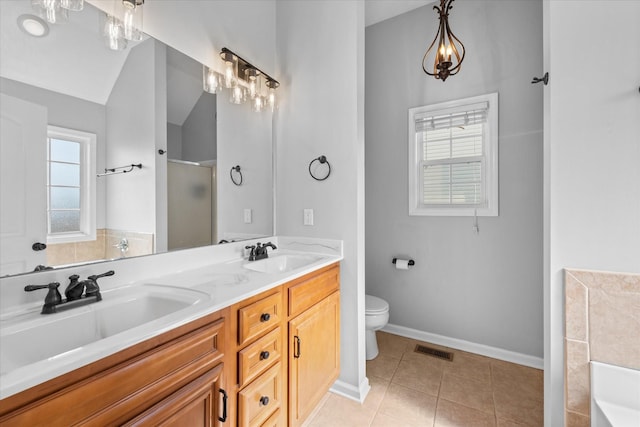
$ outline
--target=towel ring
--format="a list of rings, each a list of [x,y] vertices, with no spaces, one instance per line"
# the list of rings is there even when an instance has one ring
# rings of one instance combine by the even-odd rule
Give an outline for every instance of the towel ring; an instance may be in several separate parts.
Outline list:
[[[241,171],[241,167],[239,165],[235,165],[237,166],[231,168],[230,173],[230,177],[233,183],[237,186],[238,186],[242,185],[243,181],[243,176]],[[238,182],[234,176],[234,170],[239,176],[239,180]]]
[[[317,158],[313,159],[309,164],[309,167],[308,167],[311,177],[318,181],[323,181],[327,179],[330,175],[331,173],[331,166],[330,164],[324,155],[322,155]],[[323,177],[319,177],[315,175],[312,171],[312,166],[315,162],[319,162],[320,166],[322,164],[326,164],[328,168],[326,175]]]

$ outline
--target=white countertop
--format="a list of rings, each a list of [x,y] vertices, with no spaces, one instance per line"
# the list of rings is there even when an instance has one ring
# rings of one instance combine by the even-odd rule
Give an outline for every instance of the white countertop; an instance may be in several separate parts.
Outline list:
[[[91,275],[111,269],[116,270],[116,275],[99,281],[103,294],[103,300],[107,302],[110,292],[126,286],[162,285],[193,289],[208,295],[203,301],[153,321],[58,355],[5,372],[0,365],[0,398],[4,398],[98,360],[267,290],[341,260],[342,256],[342,241],[274,236],[270,238],[256,239],[256,241],[273,241],[279,248],[269,252],[271,256],[286,254],[318,254],[318,260],[301,268],[282,273],[268,273],[253,271],[243,267],[249,262],[242,257],[244,246],[254,241],[232,243],[147,257],[91,265]],[[45,294],[39,294],[42,301],[3,306],[0,311],[0,331],[19,313],[39,311]],[[19,288],[34,281],[33,274],[0,279],[0,288],[3,292],[3,297],[8,296],[15,300],[23,297],[24,291]],[[38,282],[61,281],[70,274],[87,275],[87,266],[37,276]],[[6,287],[11,287],[15,294],[10,294]],[[75,308],[63,313],[69,313],[83,308]],[[62,335],[70,331],[59,331]],[[41,316],[55,316],[62,313]]]

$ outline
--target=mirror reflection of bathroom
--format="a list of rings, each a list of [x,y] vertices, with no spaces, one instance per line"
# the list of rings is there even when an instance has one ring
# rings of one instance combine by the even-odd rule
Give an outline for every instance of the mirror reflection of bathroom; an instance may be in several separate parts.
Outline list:
[[[216,242],[216,156],[217,150],[216,127],[216,95],[202,90],[202,64],[167,46],[167,48],[167,180],[168,250],[175,250],[209,245]]]

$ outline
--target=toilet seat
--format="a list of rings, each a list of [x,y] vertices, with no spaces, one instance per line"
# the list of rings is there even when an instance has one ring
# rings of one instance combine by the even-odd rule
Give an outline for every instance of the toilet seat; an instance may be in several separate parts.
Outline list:
[[[389,311],[389,304],[384,300],[380,298],[370,295],[365,295],[365,315],[372,315],[384,313]]]

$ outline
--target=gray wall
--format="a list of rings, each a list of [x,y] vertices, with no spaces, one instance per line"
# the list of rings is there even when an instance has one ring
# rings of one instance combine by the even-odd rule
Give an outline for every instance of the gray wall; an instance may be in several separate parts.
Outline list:
[[[8,79],[0,78],[0,90],[4,93],[34,103],[47,107],[48,124],[87,132],[95,133],[97,139],[96,168],[98,172],[104,171],[104,164],[106,145],[106,113],[105,106],[78,98],[51,91]],[[98,179],[96,183],[96,228],[105,228],[105,189],[104,180]],[[46,167],[46,165],[34,165],[34,167]]]
[[[468,50],[460,73],[444,82],[423,74],[421,60],[436,31],[437,17],[430,5],[366,28],[366,292],[387,299],[390,305],[390,323],[428,333],[541,358],[543,354],[542,253],[542,86],[530,84],[531,77],[542,72],[542,1],[490,1],[455,2],[450,19],[452,28]],[[499,125],[499,217],[479,217],[480,234],[476,234],[470,217],[408,217],[407,148],[407,110],[412,107],[498,91],[500,110]],[[390,260],[396,256],[413,258],[417,264],[409,271],[395,271]]]
[[[216,154],[217,150],[216,143],[216,95],[204,91],[182,125],[182,160],[197,162],[216,159]]]
[[[112,229],[142,232],[156,233],[156,146],[166,148],[166,93],[156,93],[162,88],[166,88],[166,81],[156,84],[156,80],[163,78],[159,71],[165,68],[164,46],[157,43],[151,38],[133,48],[111,93],[107,105],[107,130],[109,149],[106,154],[106,165],[111,168],[131,164],[142,163],[143,167],[130,173],[114,175],[106,177],[107,193],[107,227]],[[164,65],[156,70],[156,61]],[[158,156],[162,161],[166,162],[166,156]],[[166,184],[163,190],[166,198]],[[164,114],[164,118],[157,115]]]
[[[364,2],[360,1],[280,1],[276,3],[278,68],[275,73],[283,84],[278,90],[280,105],[276,114],[277,160],[276,198],[276,234],[283,235],[342,239],[344,244],[344,259],[341,264],[341,374],[333,389],[357,399],[363,398],[369,388],[365,373],[364,336],[364,62]],[[308,173],[308,162],[322,154],[326,155],[332,167],[332,174],[326,181],[316,182]],[[303,226],[303,211],[306,207],[314,209],[314,226]]]
[[[167,159],[182,159],[182,127],[178,125],[171,123],[167,123]]]

